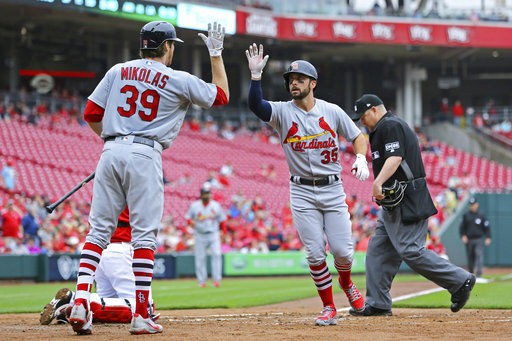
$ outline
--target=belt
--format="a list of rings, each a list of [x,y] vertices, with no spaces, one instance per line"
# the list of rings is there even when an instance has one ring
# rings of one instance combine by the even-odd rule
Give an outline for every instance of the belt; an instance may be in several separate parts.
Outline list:
[[[296,176],[291,176],[290,179],[292,182],[304,185],[313,186],[322,186],[330,184],[338,181],[339,177],[336,175],[332,175],[324,177],[315,179],[309,179]]]
[[[137,136],[133,136],[133,143],[136,143],[145,145],[149,146],[153,148],[155,145],[155,141],[151,139],[143,137]],[[110,136],[105,138],[104,137],[104,142],[112,141],[117,140],[128,140],[130,136]]]

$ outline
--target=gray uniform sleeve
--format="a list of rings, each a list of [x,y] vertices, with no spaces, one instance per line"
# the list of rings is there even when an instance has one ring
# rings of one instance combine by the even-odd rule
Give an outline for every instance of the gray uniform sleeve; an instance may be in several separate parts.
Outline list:
[[[211,107],[213,104],[217,95],[217,86],[212,83],[208,83],[199,78],[194,75],[184,72],[180,71],[176,71],[176,73],[180,73],[186,75],[184,87],[183,94],[191,103],[199,106],[206,109]]]
[[[339,121],[337,133],[345,138],[348,142],[353,142],[357,136],[361,134],[361,131],[343,109],[335,105],[338,116]]]
[[[98,84],[91,95],[87,98],[103,108],[106,108],[108,98],[110,94],[116,71],[121,64],[117,64],[110,68],[100,82]]]
[[[283,104],[286,102],[269,102],[272,110],[271,115],[270,121],[266,122],[272,127],[280,134],[281,130],[281,123],[280,116],[282,112]]]

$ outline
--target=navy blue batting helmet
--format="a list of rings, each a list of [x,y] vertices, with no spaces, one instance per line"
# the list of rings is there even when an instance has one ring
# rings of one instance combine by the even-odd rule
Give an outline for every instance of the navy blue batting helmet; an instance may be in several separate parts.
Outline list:
[[[296,60],[291,63],[288,67],[286,72],[283,75],[285,82],[285,87],[288,92],[289,90],[289,75],[292,73],[297,73],[302,74],[311,78],[317,80],[318,76],[316,68],[312,64],[307,61],[303,60]]]
[[[140,50],[153,50],[158,48],[164,41],[170,40],[180,42],[184,41],[178,38],[177,37],[175,27],[171,24],[167,22],[163,21],[152,21],[143,26],[140,32]]]

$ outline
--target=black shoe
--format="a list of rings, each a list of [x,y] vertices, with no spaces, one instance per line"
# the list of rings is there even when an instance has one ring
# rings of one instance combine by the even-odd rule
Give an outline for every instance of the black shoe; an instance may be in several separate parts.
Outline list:
[[[373,307],[367,304],[366,303],[363,309],[359,311],[352,308],[349,310],[349,314],[355,316],[392,316],[392,312],[391,309],[381,309]]]
[[[451,309],[452,312],[457,312],[464,307],[470,297],[470,293],[474,286],[476,281],[476,277],[472,274],[456,292],[452,294],[451,299],[452,304]]]

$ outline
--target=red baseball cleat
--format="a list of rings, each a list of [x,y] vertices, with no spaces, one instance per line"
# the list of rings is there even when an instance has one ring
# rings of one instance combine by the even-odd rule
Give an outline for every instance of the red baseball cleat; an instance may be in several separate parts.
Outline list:
[[[348,288],[342,288],[346,295],[352,308],[357,311],[361,311],[364,310],[365,305],[365,301],[363,297],[358,289],[352,281]]]
[[[328,306],[324,307],[319,316],[315,319],[315,324],[321,326],[336,325],[337,323],[336,317],[337,313],[336,308],[332,306]]]

